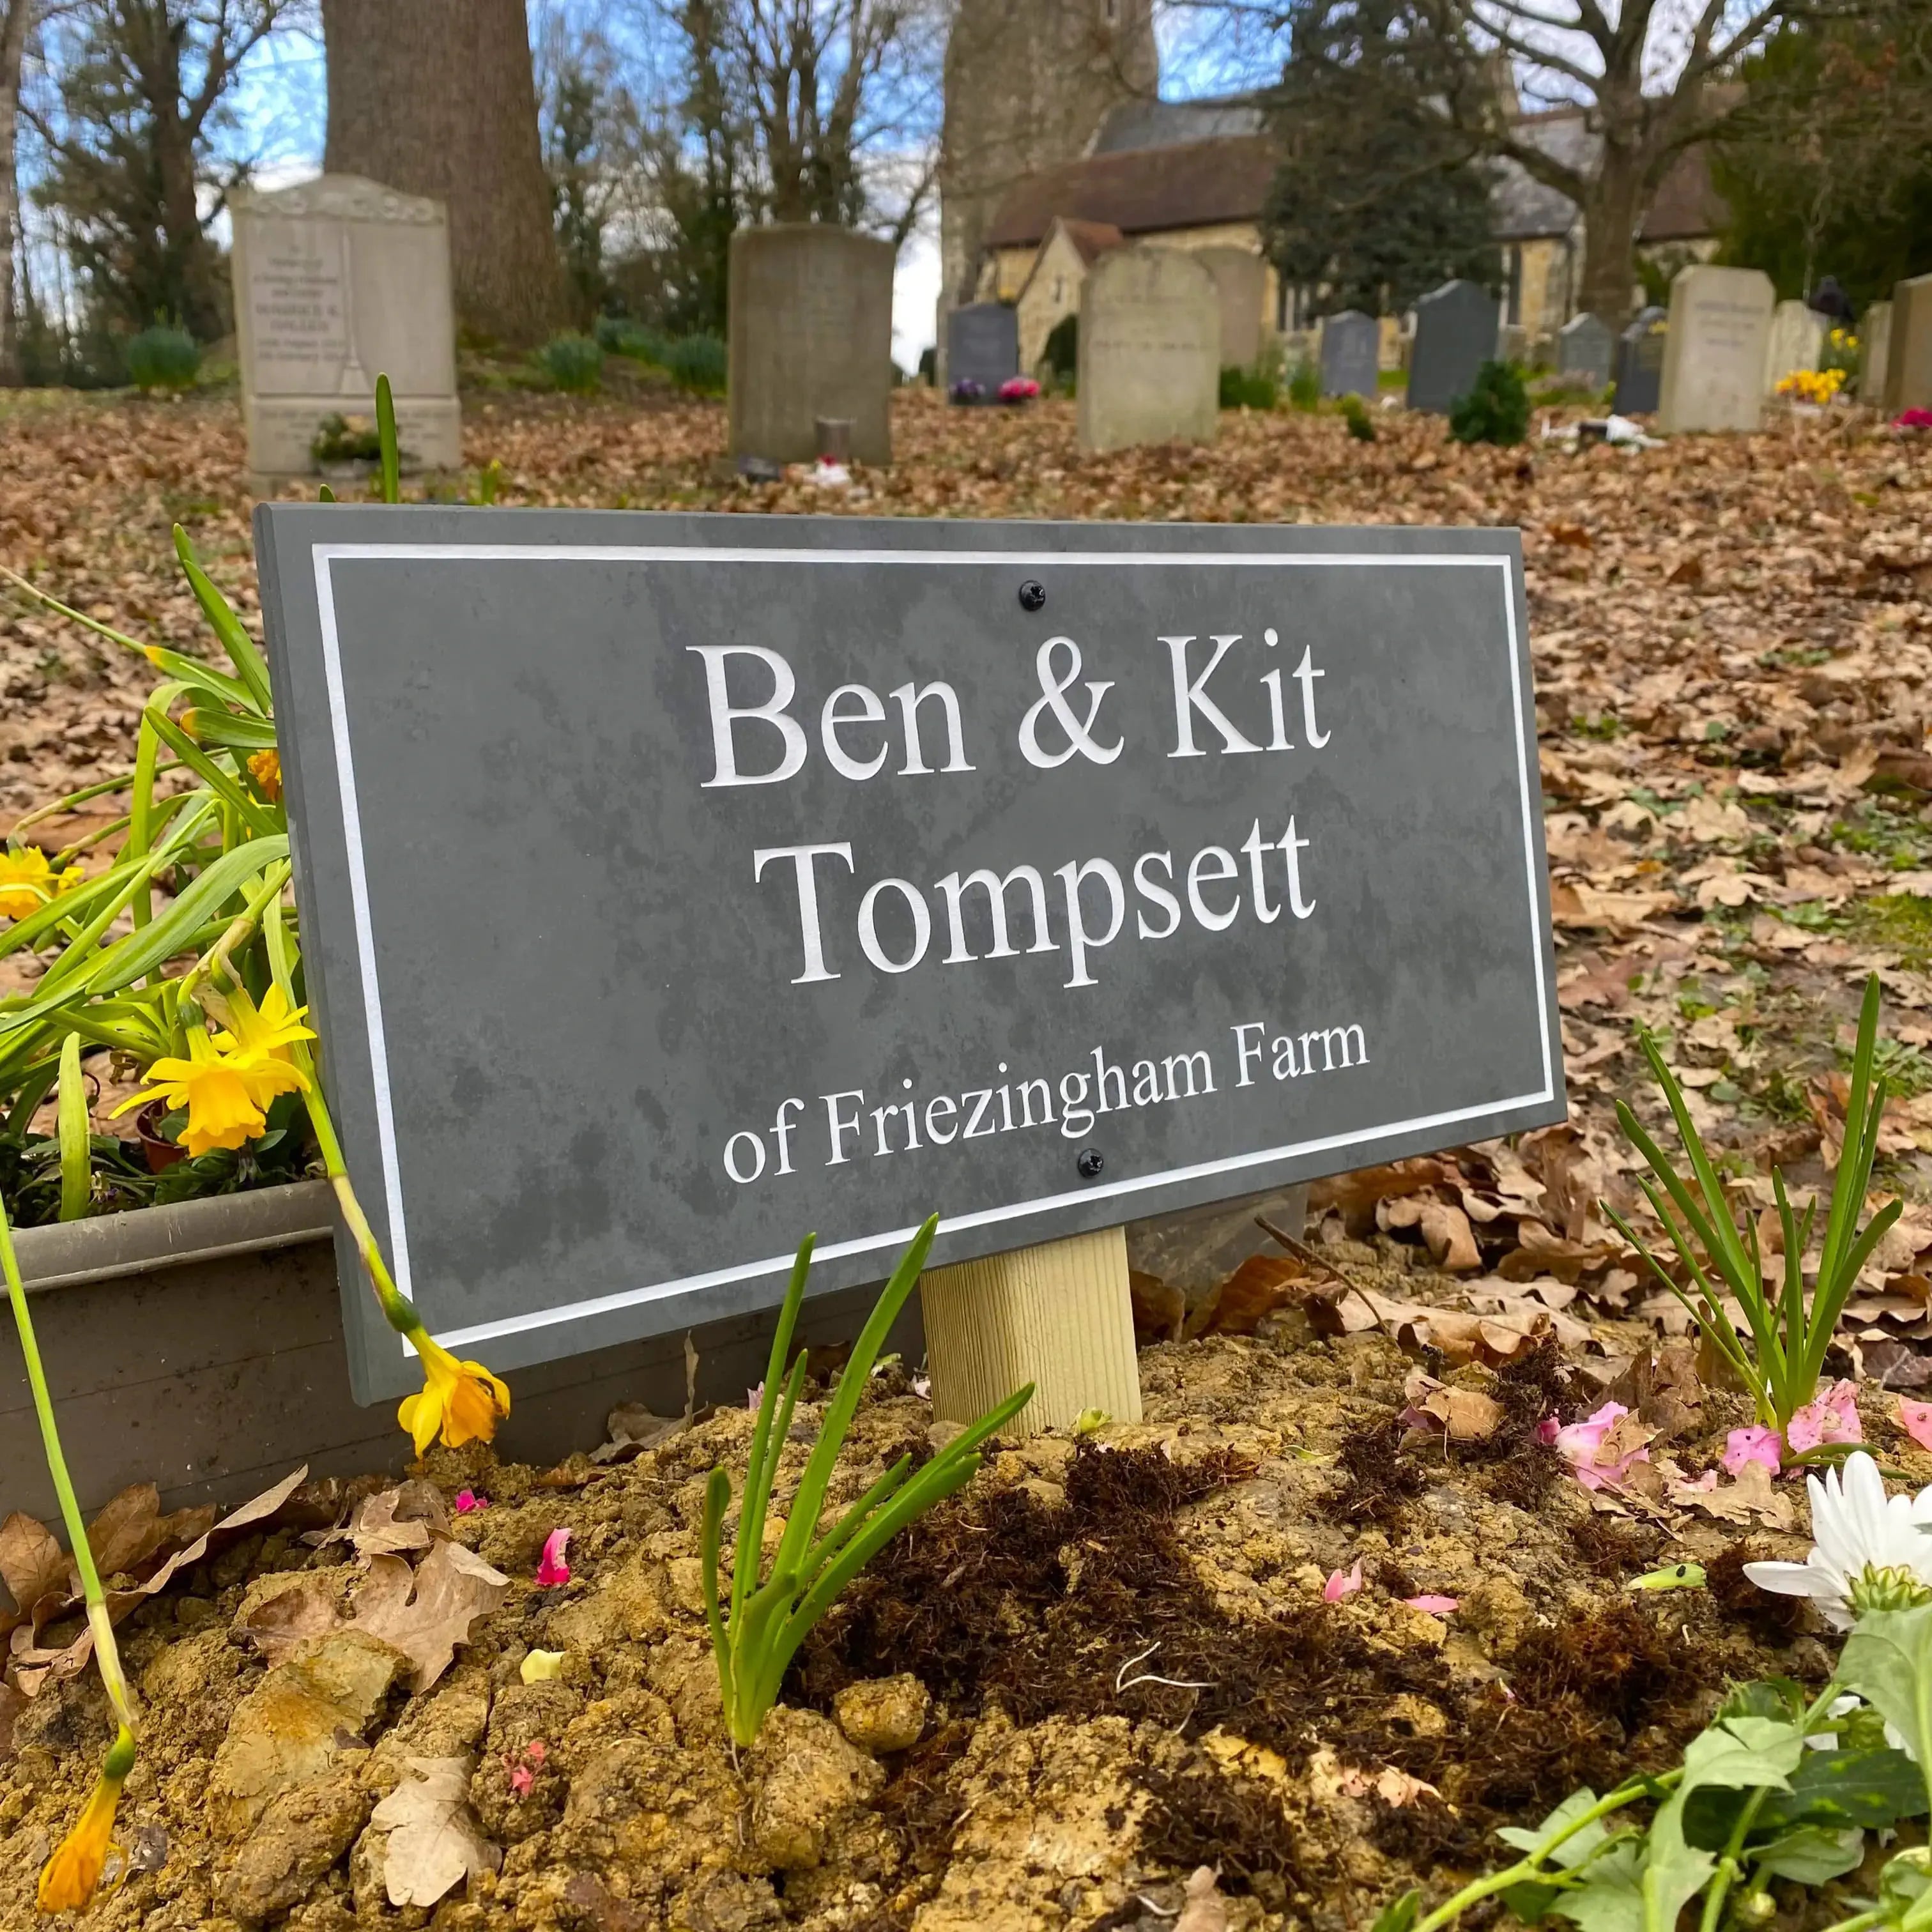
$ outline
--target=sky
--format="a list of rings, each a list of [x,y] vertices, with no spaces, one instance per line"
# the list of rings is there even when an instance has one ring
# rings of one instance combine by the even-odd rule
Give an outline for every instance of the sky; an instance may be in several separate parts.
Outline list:
[[[244,67],[234,94],[235,127],[224,146],[255,160],[257,183],[268,188],[286,185],[319,172],[325,143],[326,82],[322,42],[302,33],[277,32],[262,43]],[[1223,89],[1231,83],[1230,58],[1252,71],[1256,50],[1229,47],[1205,16],[1171,0],[1158,5],[1157,27],[1162,49],[1162,95],[1173,100]],[[909,370],[934,340],[940,280],[937,211],[934,206],[901,251],[895,274],[893,326],[894,357]],[[592,15],[602,10],[580,0],[536,0],[536,11]]]

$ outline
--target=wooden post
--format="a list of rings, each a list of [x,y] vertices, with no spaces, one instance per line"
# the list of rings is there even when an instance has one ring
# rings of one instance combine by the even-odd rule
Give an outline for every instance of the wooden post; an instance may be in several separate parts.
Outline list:
[[[1010,1426],[1011,1434],[1028,1435],[1071,1426],[1085,1409],[1100,1409],[1116,1422],[1138,1421],[1142,1411],[1124,1228],[1118,1227],[926,1271],[920,1287],[935,1420],[970,1423],[1029,1380],[1037,1384],[1034,1398]]]

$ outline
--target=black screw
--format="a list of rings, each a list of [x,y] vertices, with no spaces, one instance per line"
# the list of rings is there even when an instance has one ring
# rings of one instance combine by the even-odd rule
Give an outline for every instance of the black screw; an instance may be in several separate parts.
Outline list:
[[[1029,579],[1023,581],[1018,589],[1018,600],[1022,608],[1030,614],[1036,612],[1042,608],[1046,600],[1045,586],[1036,580]]]
[[[1089,1148],[1082,1151],[1077,1157],[1076,1165],[1078,1172],[1082,1178],[1090,1180],[1098,1178],[1104,1168],[1104,1159],[1100,1151],[1096,1148]]]

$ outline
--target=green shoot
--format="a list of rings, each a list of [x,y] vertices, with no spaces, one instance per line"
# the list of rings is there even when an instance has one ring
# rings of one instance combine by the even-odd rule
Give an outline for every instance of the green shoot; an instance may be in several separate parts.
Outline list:
[[[86,1214],[92,1197],[91,1123],[80,1057],[81,1039],[77,1033],[69,1033],[61,1049],[57,1110],[61,1177],[59,1218],[63,1222],[81,1218]]]
[[[979,1446],[1025,1406],[1034,1391],[1030,1383],[980,1418],[917,1472],[904,1456],[822,1536],[818,1529],[829,1482],[865,1387],[891,1328],[918,1279],[939,1223],[934,1215],[920,1228],[880,1298],[842,1372],[790,1506],[769,1573],[761,1573],[765,1526],[774,1480],[806,1367],[803,1349],[784,1372],[816,1237],[808,1235],[800,1245],[778,1324],[748,1451],[728,1595],[721,1598],[722,1537],[731,1496],[730,1478],[722,1466],[712,1470],[705,1493],[702,1543],[704,1596],[730,1737],[734,1746],[749,1746],[778,1695],[786,1669],[807,1634],[850,1581],[902,1528],[970,1481],[982,1465]]]
[[[1877,1148],[1887,1082],[1874,1072],[1880,989],[1875,975],[1865,988],[1848,1093],[1844,1137],[1814,1280],[1808,1300],[1803,1263],[1812,1233],[1816,1204],[1795,1214],[1780,1172],[1772,1177],[1783,1238],[1782,1286],[1774,1294],[1767,1288],[1754,1223],[1747,1214],[1742,1238],[1722,1184],[1690,1116],[1680,1088],[1649,1036],[1640,1034],[1640,1044],[1668,1102],[1692,1174],[1684,1179],[1627,1105],[1618,1102],[1618,1122],[1652,1172],[1639,1183],[1668,1234],[1696,1295],[1688,1294],[1619,1212],[1603,1203],[1605,1214],[1696,1322],[1704,1338],[1754,1396],[1759,1420],[1784,1432],[1794,1412],[1814,1399],[1829,1342],[1862,1266],[1903,1210],[1894,1200],[1858,1229]],[[1742,1310],[1748,1333],[1741,1332],[1723,1306],[1726,1292]]]
[[[85,1909],[101,1881],[116,1801],[134,1759],[139,1726],[122,1663],[106,1598],[64,1456],[52,1404],[4,1207],[0,1208],[0,1261],[50,1474],[82,1587],[95,1659],[118,1727],[93,1798],[76,1826],[44,1867],[38,1894],[42,1911]]]

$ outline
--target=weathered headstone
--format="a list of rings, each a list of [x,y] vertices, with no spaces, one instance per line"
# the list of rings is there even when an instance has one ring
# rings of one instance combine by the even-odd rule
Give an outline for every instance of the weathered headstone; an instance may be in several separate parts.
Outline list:
[[[1932,274],[1896,283],[1893,291],[1884,408],[1891,416],[1910,409],[1932,409]]]
[[[1826,319],[1801,300],[1778,302],[1772,313],[1762,385],[1766,393],[1774,393],[1779,383],[1793,373],[1818,368],[1827,326]]]
[[[782,463],[806,462],[815,458],[814,422],[820,417],[852,422],[852,455],[861,463],[880,466],[890,461],[891,323],[894,251],[889,242],[826,224],[800,224],[740,230],[731,237],[730,254],[728,400],[730,454]]]
[[[424,468],[455,469],[462,463],[448,226],[444,206],[352,175],[329,175],[269,194],[238,188],[230,194],[233,240],[231,265],[242,402],[250,470],[266,476],[314,474],[319,466],[310,448],[326,417],[374,417],[376,378],[388,375],[397,412],[399,442],[408,460]]]
[[[949,391],[963,382],[976,384],[986,399],[996,398],[1000,386],[1019,374],[1018,313],[1011,304],[988,301],[952,309],[946,318]]]
[[[1558,375],[1572,379],[1593,389],[1602,389],[1610,382],[1617,338],[1608,325],[1593,313],[1584,312],[1574,316],[1558,332],[1557,370]]]
[[[1249,368],[1258,362],[1262,348],[1262,322],[1267,270],[1259,254],[1232,247],[1213,247],[1191,251],[1214,278],[1220,306],[1221,335],[1220,354],[1222,364]]]
[[[1888,371],[1892,309],[1891,301],[1870,304],[1858,322],[1858,331],[1860,343],[1858,395],[1861,402],[1874,406],[1882,406]]]
[[[1775,295],[1770,279],[1760,271],[1700,264],[1681,269],[1672,280],[1658,417],[1664,432],[1754,430],[1761,424],[1764,396],[1764,374]]]
[[[1667,310],[1659,306],[1648,306],[1640,310],[1618,338],[1613,410],[1626,416],[1654,412],[1658,407],[1668,326]]]
[[[1120,1223],[1564,1116],[1520,542],[1514,530],[1010,524],[274,503],[256,518],[308,975],[334,1113],[365,1209],[433,1334],[500,1371],[776,1304],[801,1233],[822,1229],[814,1286],[874,1281],[934,1208],[940,1264],[1116,1230]],[[399,1394],[420,1376],[362,1292],[350,1298],[358,1393]]]
[[[1445,414],[1472,388],[1481,365],[1496,357],[1498,348],[1498,305],[1495,298],[1473,281],[1456,279],[1421,298],[1416,304],[1417,319],[1407,396],[1409,408]]]
[[[1213,442],[1218,428],[1219,371],[1221,366],[1220,303],[1213,277],[1189,253],[1138,244],[1111,251],[1096,262],[1082,287],[1078,342],[1077,428],[1079,447],[1089,453],[1169,440]]]
[[[1378,398],[1380,332],[1376,319],[1357,310],[1345,310],[1323,319],[1320,335],[1322,393],[1325,398],[1353,394],[1372,402]]]

